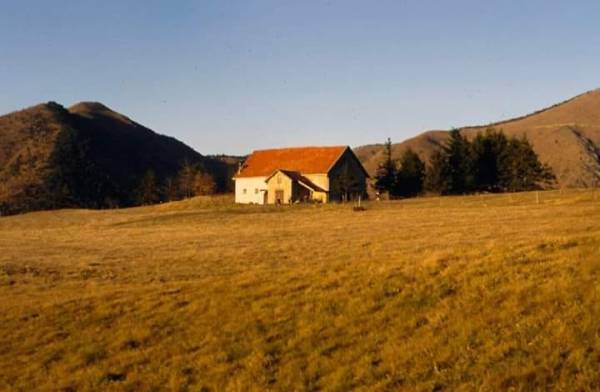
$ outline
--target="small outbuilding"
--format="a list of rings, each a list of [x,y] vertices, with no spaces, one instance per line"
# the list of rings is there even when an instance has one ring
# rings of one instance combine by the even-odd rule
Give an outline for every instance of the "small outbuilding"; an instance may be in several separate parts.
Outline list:
[[[234,178],[235,182],[235,203],[256,204],[286,204],[298,202],[324,202],[350,200],[366,196],[366,181],[369,175],[349,146],[335,146],[331,147],[303,147],[262,150],[254,151],[245,161]]]

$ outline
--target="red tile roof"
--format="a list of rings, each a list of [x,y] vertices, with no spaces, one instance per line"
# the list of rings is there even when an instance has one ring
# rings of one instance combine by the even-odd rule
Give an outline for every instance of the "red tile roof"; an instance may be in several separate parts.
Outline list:
[[[261,150],[254,151],[246,160],[242,166],[241,170],[235,177],[253,177],[268,176],[272,174],[275,170],[280,169],[299,172],[305,174],[327,173],[337,160],[341,157],[342,153],[346,150],[347,146],[333,146],[331,147],[304,147]]]

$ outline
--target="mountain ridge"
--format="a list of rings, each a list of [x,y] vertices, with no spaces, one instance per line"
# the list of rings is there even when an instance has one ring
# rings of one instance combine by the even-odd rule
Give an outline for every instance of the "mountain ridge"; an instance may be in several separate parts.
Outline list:
[[[500,129],[508,135],[518,137],[525,135],[532,144],[541,161],[550,165],[557,177],[558,187],[583,187],[598,186],[600,182],[600,124],[600,89],[593,89],[556,104],[525,115],[484,125],[466,126],[459,128],[466,137],[473,138],[477,133],[489,128]],[[433,152],[442,145],[448,136],[448,131],[432,129],[393,145],[393,155],[396,159],[406,148],[413,148],[423,159],[428,160]],[[359,146],[355,150],[370,174],[374,174],[378,163],[383,159],[383,144]]]
[[[231,179],[239,163],[244,158],[222,155],[202,155],[176,138],[158,133],[97,101],[83,101],[66,108],[52,101],[8,113],[0,117],[0,214],[12,213],[33,210],[72,207],[100,208],[135,205],[132,195],[145,173],[152,170],[160,184],[174,178],[184,161],[200,166],[214,178],[218,191],[228,191],[232,189]],[[593,89],[561,102],[526,115],[482,125],[470,125],[459,128],[468,139],[489,128],[500,129],[509,136],[527,136],[541,160],[553,169],[559,187],[587,187],[600,185],[600,89]],[[406,148],[411,148],[427,161],[435,150],[440,148],[448,137],[448,130],[429,130],[392,146],[393,157],[397,158]],[[355,148],[355,152],[372,176],[383,157],[383,144],[371,144]]]
[[[55,102],[48,102],[0,116],[0,211],[4,214],[34,210],[73,207],[99,208],[135,205],[135,192],[145,174],[150,171],[154,173],[159,184],[175,177],[183,162],[200,166],[213,177],[218,191],[228,190],[233,167],[225,162],[202,155],[176,138],[159,134],[98,102],[82,102],[66,108]]]

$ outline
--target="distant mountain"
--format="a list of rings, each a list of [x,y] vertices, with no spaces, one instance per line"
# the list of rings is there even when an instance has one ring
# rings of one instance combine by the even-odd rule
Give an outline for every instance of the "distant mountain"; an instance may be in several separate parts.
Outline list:
[[[600,88],[577,96],[569,100],[526,116],[483,126],[471,126],[462,128],[463,134],[472,137],[490,127],[501,129],[508,135],[526,135],[543,163],[548,163],[552,168],[557,178],[558,185],[562,187],[581,187],[600,186]],[[409,147],[426,159],[448,138],[448,131],[429,131],[400,143],[393,145],[393,156],[398,157],[405,148]],[[378,164],[383,158],[383,145],[377,144],[358,147],[355,151],[369,172],[373,175]]]
[[[209,158],[218,160],[232,166],[235,170],[236,172],[241,162],[242,164],[247,157],[248,156],[239,156],[220,154],[216,154],[218,155],[207,155],[205,156]]]
[[[183,162],[199,165],[212,176],[219,191],[229,190],[236,166],[223,160],[205,157],[183,143],[174,138],[158,134],[99,103],[93,102],[84,102],[67,109],[56,103],[50,102],[5,115],[0,117],[0,211],[4,214],[43,209],[74,207],[98,208],[135,205],[134,194],[145,174],[152,170],[159,185],[176,176]]]
[[[43,209],[71,207],[99,208],[135,205],[135,193],[143,178],[149,171],[153,172],[160,186],[176,176],[183,162],[199,165],[214,178],[218,191],[231,191],[231,179],[243,157],[227,156],[203,156],[175,138],[158,134],[99,103],[84,102],[67,109],[57,103],[49,102],[0,117],[0,213],[4,214]],[[569,100],[526,116],[482,126],[468,126],[461,129],[466,136],[472,137],[489,127],[501,129],[508,135],[526,135],[533,145],[542,162],[551,165],[560,187],[579,187],[600,186],[600,89],[581,94]],[[393,146],[393,155],[397,157],[409,146],[427,160],[431,155],[448,137],[448,131],[429,131]],[[356,147],[355,152],[372,176],[383,157],[383,144]]]

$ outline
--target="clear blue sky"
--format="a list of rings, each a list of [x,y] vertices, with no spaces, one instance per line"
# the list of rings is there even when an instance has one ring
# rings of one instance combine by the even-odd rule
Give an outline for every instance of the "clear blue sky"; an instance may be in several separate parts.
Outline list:
[[[336,144],[358,145],[383,141],[388,135],[397,142],[426,130],[488,122],[526,113],[600,86],[600,1],[505,0],[317,1],[180,1],[0,0],[0,112],[4,113],[52,99],[68,106],[83,100],[97,100],[155,130],[179,138],[202,153],[244,153],[257,148],[293,145]]]

